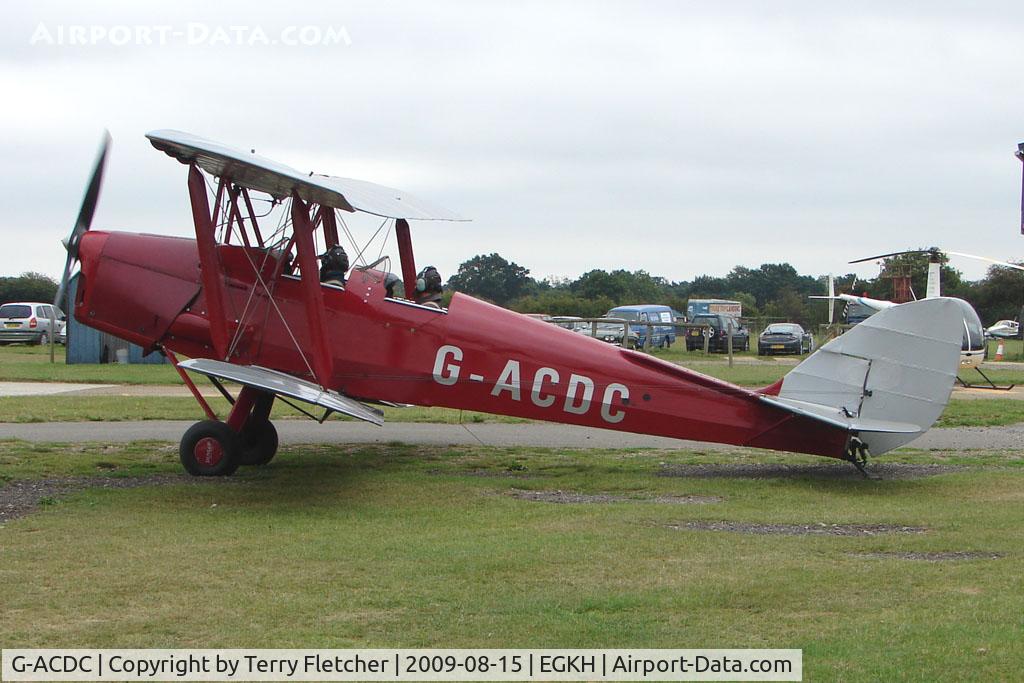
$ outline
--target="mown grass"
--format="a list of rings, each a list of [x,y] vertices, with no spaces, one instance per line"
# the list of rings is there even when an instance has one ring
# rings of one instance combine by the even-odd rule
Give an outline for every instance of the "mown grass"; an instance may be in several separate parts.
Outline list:
[[[288,447],[272,465],[232,478],[121,490],[92,489],[64,498],[0,529],[0,599],[7,647],[802,647],[807,680],[1010,680],[1018,673],[1024,596],[1019,584],[1024,565],[1024,464],[1020,453],[899,453],[896,459],[915,463],[961,461],[999,465],[917,480],[678,478],[656,476],[665,464],[725,462],[822,462],[811,458],[742,450],[732,453],[411,447],[397,444],[385,447]],[[47,447],[7,441],[2,451],[3,471],[12,478],[91,473],[104,476],[177,471],[173,445],[136,443],[121,446]],[[864,536],[766,536],[672,529],[689,519],[790,524],[879,523],[927,527],[925,533]],[[695,506],[636,502],[561,505],[520,500],[507,495],[514,488],[624,494],[633,498],[660,495],[722,496],[722,502]],[[974,551],[1001,554],[1001,559],[940,562],[867,558],[861,553]]]
[[[52,396],[0,397],[0,422],[20,423],[53,422],[177,420],[194,420],[205,419],[201,410],[192,397],[171,397],[87,396],[62,395]],[[972,427],[1003,426],[1024,422],[1024,401],[1007,399],[963,400],[953,399],[937,423],[936,427]],[[522,418],[445,408],[412,407],[404,408],[384,407],[385,421],[393,422],[456,424],[495,423],[526,423],[531,421]],[[277,402],[272,416],[275,420],[305,418],[300,412],[285,404]],[[227,402],[219,396],[207,399],[219,417],[225,418],[229,409]],[[331,420],[350,420],[346,416],[332,415]]]
[[[32,345],[2,345],[0,349],[0,381],[32,381],[109,384],[177,384],[182,381],[172,365],[114,364],[65,364],[65,347],[56,347],[55,363],[50,363],[49,348]]]
[[[191,396],[174,397],[158,396],[78,396],[77,395],[0,397],[0,422],[28,423],[35,422],[96,421],[194,420],[205,419],[202,410]],[[451,424],[491,422],[514,423],[530,422],[522,418],[443,408],[413,407],[404,408],[383,407],[386,421],[402,422]],[[272,416],[274,420],[304,418],[304,414],[282,402],[275,402]],[[217,415],[223,420],[227,415],[230,407],[226,400],[219,396],[205,397]],[[335,413],[328,419],[347,420],[353,419]],[[319,416],[324,410],[315,408],[310,411]]]
[[[971,427],[1002,426],[1024,422],[1024,401],[1011,399],[972,399],[968,400],[951,400],[945,411],[936,424],[937,427]]]
[[[92,365],[85,364],[67,365],[63,362],[63,348],[58,348],[57,363],[49,363],[48,348],[24,345],[0,346],[0,381],[40,381],[112,384],[180,384],[180,378],[171,365],[124,365],[114,364]],[[741,360],[730,367],[724,354],[704,354],[700,352],[687,352],[680,343],[668,349],[654,349],[653,355],[679,364],[702,373],[744,386],[759,387],[774,383],[792,369],[791,356],[758,358],[758,363],[742,362],[757,358],[754,352],[735,354]],[[1024,370],[994,368],[985,372],[998,384],[1024,384]],[[973,370],[965,370],[960,375],[967,382],[981,382],[981,377]],[[994,357],[995,347],[991,348],[990,358]]]
[[[1011,361],[1024,361],[1024,341],[1017,339],[1005,339],[1001,340],[1004,345],[1004,360]],[[988,353],[987,358],[991,359],[995,359],[1000,340],[991,338],[988,342]]]

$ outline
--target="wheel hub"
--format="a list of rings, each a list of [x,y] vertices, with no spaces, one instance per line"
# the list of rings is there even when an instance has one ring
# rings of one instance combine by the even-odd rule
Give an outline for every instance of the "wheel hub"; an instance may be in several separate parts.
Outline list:
[[[208,467],[214,467],[224,458],[224,451],[222,446],[218,440],[212,437],[204,437],[197,442],[194,448],[194,453],[196,460],[201,466]]]

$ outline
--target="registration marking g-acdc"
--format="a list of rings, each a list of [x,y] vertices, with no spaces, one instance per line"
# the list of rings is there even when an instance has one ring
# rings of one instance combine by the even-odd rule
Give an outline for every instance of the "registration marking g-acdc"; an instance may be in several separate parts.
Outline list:
[[[502,397],[506,392],[512,401],[523,402],[523,388],[529,387],[529,401],[539,408],[552,408],[559,398],[552,390],[562,382],[559,371],[548,367],[540,367],[530,380],[523,381],[521,365],[518,360],[510,359],[506,363],[490,393],[495,397]],[[566,386],[564,397],[560,407],[563,412],[576,415],[585,415],[592,407],[596,383],[589,377],[575,373],[570,373]],[[433,368],[433,378],[439,385],[452,386],[458,382],[462,369],[460,364],[464,357],[462,349],[453,345],[443,345],[437,351]],[[618,399],[625,404],[629,397],[629,388],[619,383],[610,383],[605,388],[600,401],[600,414],[602,419],[611,424],[619,423],[625,418],[625,411],[612,405]],[[468,380],[484,383],[483,375],[469,374]]]

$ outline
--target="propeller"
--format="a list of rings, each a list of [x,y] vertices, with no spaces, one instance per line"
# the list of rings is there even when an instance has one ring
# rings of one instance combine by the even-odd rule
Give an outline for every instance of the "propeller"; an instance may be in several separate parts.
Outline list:
[[[112,140],[108,131],[104,131],[102,142],[80,209],[76,222],[69,235],[62,242],[67,252],[67,256],[63,273],[53,305],[60,308],[66,293],[72,270],[78,259],[80,241],[83,234],[89,230],[94,215],[100,192],[105,165]]]
[[[907,254],[928,254],[936,262],[942,255],[952,255],[979,260],[1014,269],[1024,271],[1024,266],[1019,265],[982,256],[947,250],[941,250],[935,247],[925,250],[922,249],[901,251],[864,258],[848,262],[852,264],[860,263]]]

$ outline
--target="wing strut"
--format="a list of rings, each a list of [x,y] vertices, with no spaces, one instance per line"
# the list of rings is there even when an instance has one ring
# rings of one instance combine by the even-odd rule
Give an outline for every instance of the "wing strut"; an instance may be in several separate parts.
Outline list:
[[[230,339],[225,304],[225,289],[222,277],[222,271],[217,252],[217,244],[214,225],[210,210],[205,180],[196,165],[190,163],[188,185],[197,239],[197,248],[200,260],[203,289],[205,297],[213,347],[218,358],[226,359]],[[218,192],[218,205],[221,196],[222,186]]]
[[[405,291],[405,299],[415,300],[415,289],[417,272],[414,259],[409,225],[406,219],[396,219],[395,230],[401,263],[403,280]]]
[[[313,370],[317,383],[323,387],[328,385],[329,380],[333,373],[333,360],[328,349],[324,311],[323,295],[318,275],[317,258],[313,234],[314,226],[310,217],[309,207],[302,201],[297,192],[293,191],[291,211],[294,235],[298,261],[301,271],[301,289],[306,315],[309,336],[312,346]]]

